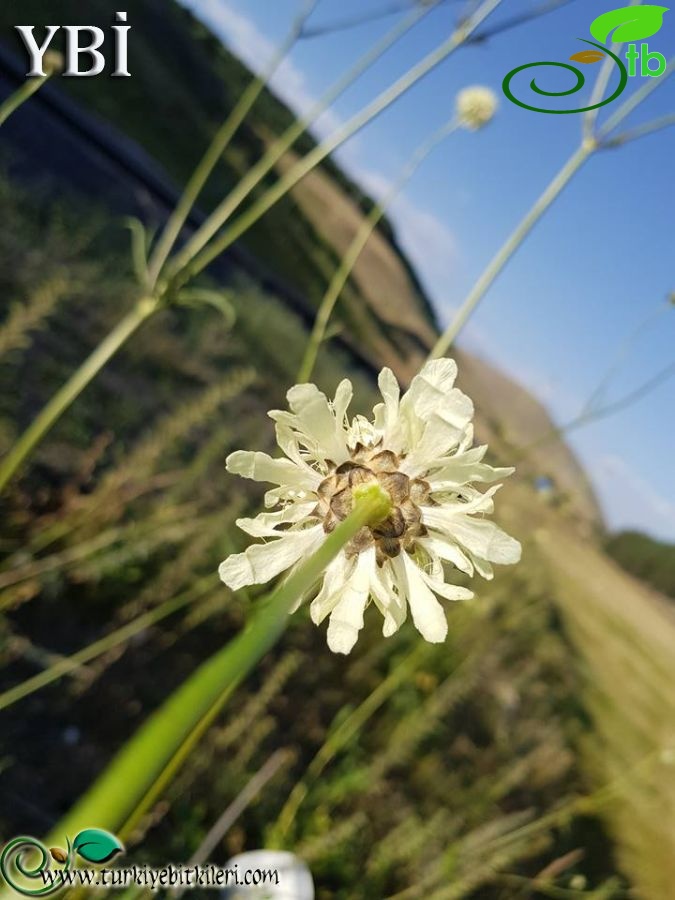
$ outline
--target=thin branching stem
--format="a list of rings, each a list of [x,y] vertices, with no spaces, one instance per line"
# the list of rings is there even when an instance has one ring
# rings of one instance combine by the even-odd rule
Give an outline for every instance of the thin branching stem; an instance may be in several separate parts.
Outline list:
[[[29,99],[48,81],[51,76],[52,72],[49,72],[43,76],[39,76],[26,79],[23,84],[0,105],[0,127],[4,124],[14,112],[18,109]]]
[[[158,302],[154,299],[145,297],[138,301],[131,310],[115,327],[99,345],[77,371],[51,399],[5,457],[0,464],[0,492],[4,489],[32,451],[73,402],[98,374],[108,362],[126,342],[146,321],[157,310]]]
[[[425,7],[419,7],[392,28],[319,98],[306,114],[292,123],[286,131],[272,143],[264,155],[240,180],[188,242],[172,263],[171,269],[178,271],[203,249],[298,139],[313,123],[317,122],[328,109],[351,85],[424,17],[439,0]]]
[[[362,221],[352,241],[342,259],[322,299],[297,377],[299,383],[308,381],[312,374],[320,348],[325,339],[329,321],[338,300],[354,268],[374,231],[392,203],[429,155],[442,141],[460,126],[455,117],[417,148],[381,201],[375,204],[369,213]]]
[[[204,156],[192,174],[178,203],[168,221],[151,257],[148,269],[149,288],[153,287],[206,183],[241,125],[266,87],[301,35],[307,21],[317,4],[318,0],[305,0],[303,7],[293,22],[290,30],[263,73],[254,79],[245,90],[223,124],[218,130]]]
[[[70,656],[61,658],[43,671],[0,694],[0,711],[70,674],[79,671],[87,664],[125,643],[149,628],[188,605],[202,598],[217,588],[218,582],[215,575],[210,575],[196,582],[190,589],[150,610]]]
[[[363,727],[372,716],[393,694],[403,681],[407,680],[418,665],[429,651],[428,645],[419,644],[406,658],[395,666],[391,672],[339,726],[330,733],[308,766],[303,776],[295,785],[282,809],[272,830],[271,844],[283,844],[288,836],[300,808],[308,794],[311,787],[334,758]]]
[[[498,6],[501,0],[484,0],[472,16],[456,28],[452,35],[437,48],[416,64],[369,104],[350,119],[293,166],[247,210],[217,237],[195,255],[196,248],[213,226],[213,220],[209,219],[204,228],[177,256],[169,270],[172,281],[180,286],[202,271],[236,241],[297,184],[335,150],[373,121],[454,52]]]
[[[446,354],[489,289],[538,222],[589,158],[596,152],[607,147],[607,136],[670,75],[675,67],[675,59],[668,62],[667,71],[658,79],[649,79],[647,84],[635,91],[619,108],[598,131],[597,135],[584,136],[579,146],[572,154],[481,274],[450,323],[431,351],[430,358],[437,358]],[[671,124],[670,119],[660,127]],[[650,132],[654,132],[657,128],[651,128]],[[603,78],[602,71],[598,80]]]

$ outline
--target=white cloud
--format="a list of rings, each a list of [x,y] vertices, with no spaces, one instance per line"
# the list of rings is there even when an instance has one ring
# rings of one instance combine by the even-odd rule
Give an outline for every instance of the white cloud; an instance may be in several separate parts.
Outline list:
[[[261,32],[251,19],[222,0],[180,0],[197,15],[257,74],[265,71],[273,59],[278,49],[277,45]],[[302,116],[309,115],[317,101],[308,86],[306,76],[287,55],[277,68],[270,82],[272,88],[294,111]],[[317,120],[312,127],[317,134],[324,136],[331,133],[340,126],[341,120],[333,110],[327,109]]]

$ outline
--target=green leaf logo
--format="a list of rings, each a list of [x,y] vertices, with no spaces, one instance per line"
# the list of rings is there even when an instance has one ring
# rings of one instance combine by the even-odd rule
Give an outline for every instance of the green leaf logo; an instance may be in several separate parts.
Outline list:
[[[105,863],[118,853],[123,852],[124,847],[115,836],[102,829],[86,829],[78,833],[72,845],[76,851],[84,860],[94,863]]]
[[[643,40],[657,33],[661,28],[663,21],[663,15],[669,8],[653,5],[638,5],[621,8],[607,12],[599,16],[591,23],[590,32],[596,40],[605,43],[613,31],[612,41],[621,42]]]

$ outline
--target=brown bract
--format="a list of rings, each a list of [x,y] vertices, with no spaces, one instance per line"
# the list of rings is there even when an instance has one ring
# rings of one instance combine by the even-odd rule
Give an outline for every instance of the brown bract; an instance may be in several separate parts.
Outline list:
[[[403,458],[388,450],[381,449],[381,442],[368,448],[359,442],[351,452],[352,458],[338,466],[334,466],[318,487],[319,502],[313,513],[323,520],[323,528],[329,534],[339,522],[347,518],[353,507],[353,490],[358,486],[377,483],[389,494],[393,507],[391,514],[377,526],[362,528],[346,546],[345,552],[349,558],[375,545],[377,562],[380,566],[389,558],[397,557],[402,549],[412,550],[416,539],[425,535],[427,531],[421,520],[420,504],[433,505],[429,484],[421,478],[412,479],[398,470]]]

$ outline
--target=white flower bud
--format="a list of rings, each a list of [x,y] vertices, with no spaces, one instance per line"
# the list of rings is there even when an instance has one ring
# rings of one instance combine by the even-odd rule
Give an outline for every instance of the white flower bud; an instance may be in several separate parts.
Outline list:
[[[456,114],[461,125],[470,130],[478,130],[487,124],[492,118],[498,106],[497,95],[489,88],[481,86],[471,86],[459,91],[456,100]]]

